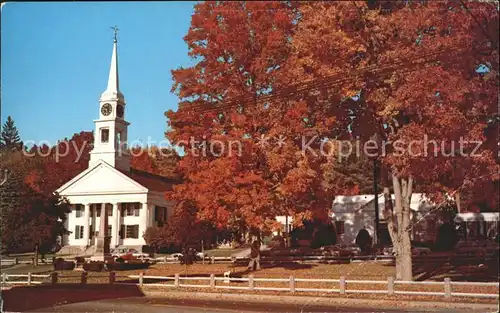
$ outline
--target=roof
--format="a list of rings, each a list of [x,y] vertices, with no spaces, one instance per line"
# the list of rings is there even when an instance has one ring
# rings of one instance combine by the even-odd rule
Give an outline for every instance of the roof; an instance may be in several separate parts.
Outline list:
[[[467,213],[457,213],[455,218],[455,222],[484,222],[482,221],[489,222],[496,222],[500,221],[500,213],[498,212],[491,212],[475,213],[469,212]]]
[[[170,191],[172,190],[172,186],[179,183],[179,181],[166,177],[149,173],[131,168],[129,171],[118,170],[122,173],[148,189],[148,190],[161,192]]]

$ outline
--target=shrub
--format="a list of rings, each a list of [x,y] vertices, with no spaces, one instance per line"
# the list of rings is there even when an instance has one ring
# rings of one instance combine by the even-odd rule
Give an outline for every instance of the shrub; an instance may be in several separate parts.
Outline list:
[[[330,223],[316,223],[311,244],[311,248],[318,248],[323,246],[334,245],[336,242],[336,233],[334,225]]]
[[[449,223],[445,223],[439,227],[436,242],[433,250],[440,251],[449,251],[454,248],[458,241],[458,236],[455,227]]]
[[[91,262],[89,263],[85,263],[83,264],[83,268],[85,271],[94,272],[99,272],[103,271],[104,267],[104,263],[102,262]]]
[[[75,257],[75,262],[76,260],[77,264],[81,264],[85,263],[85,258],[83,257]]]
[[[327,222],[319,220],[315,220],[311,221],[304,221],[302,227],[296,228],[290,233],[293,246],[300,246],[305,247],[306,245],[314,248],[318,248],[322,246],[328,245],[332,245],[336,243],[336,233],[334,225],[330,222]]]
[[[143,262],[139,260],[127,261],[126,262],[122,259],[121,261],[117,261],[119,260],[118,258],[115,262],[109,263],[107,265],[107,269],[110,270],[121,271],[128,270],[145,269],[147,268],[152,264],[148,262]]]
[[[75,263],[70,261],[65,261],[65,260],[61,258],[57,258],[53,264],[55,272],[56,271],[69,270],[73,270],[75,267]]]
[[[269,242],[268,245],[271,249],[278,249],[285,248],[285,241],[283,237],[279,235],[273,237],[272,238]]]
[[[359,231],[355,241],[356,241],[356,245],[360,248],[361,252],[365,254],[370,252],[372,247],[372,244],[373,240],[368,231],[364,228]]]

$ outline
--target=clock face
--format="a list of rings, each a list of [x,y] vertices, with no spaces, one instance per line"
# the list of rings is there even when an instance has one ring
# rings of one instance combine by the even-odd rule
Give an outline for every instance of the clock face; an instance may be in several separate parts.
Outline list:
[[[121,118],[123,118],[124,113],[124,109],[122,105],[119,104],[117,107],[117,116]]]
[[[111,104],[107,103],[105,104],[101,107],[101,113],[105,116],[106,116],[110,115],[112,111],[112,107]]]

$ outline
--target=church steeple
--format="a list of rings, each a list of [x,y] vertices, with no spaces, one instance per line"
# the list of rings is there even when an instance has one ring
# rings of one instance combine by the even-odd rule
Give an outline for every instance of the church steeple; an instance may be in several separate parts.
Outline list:
[[[107,86],[106,90],[103,92],[99,100],[99,119],[95,120],[94,145],[91,155],[89,166],[92,166],[101,159],[116,168],[127,171],[130,169],[130,157],[127,150],[127,130],[129,123],[124,120],[125,116],[125,101],[123,95],[119,89],[118,65],[117,42],[117,34],[118,28],[113,26],[114,36],[113,49]]]
[[[114,39],[113,48],[110,67],[107,87],[101,97],[101,100],[108,100],[119,99],[123,100],[124,98],[122,93],[120,92],[119,87],[118,61],[117,50],[117,34],[118,28],[115,26],[111,28],[114,30]]]

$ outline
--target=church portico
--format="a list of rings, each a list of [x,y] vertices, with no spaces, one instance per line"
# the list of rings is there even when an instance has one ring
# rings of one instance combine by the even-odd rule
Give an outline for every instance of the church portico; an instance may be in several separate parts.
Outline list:
[[[163,226],[172,212],[174,204],[166,199],[165,192],[170,191],[176,182],[168,178],[137,170],[130,166],[130,155],[127,150],[127,134],[130,123],[125,120],[126,101],[119,88],[117,42],[116,37],[114,41],[107,87],[99,99],[99,118],[95,120],[94,141],[88,168],[55,191],[70,201],[72,209],[66,221],[66,228],[70,233],[62,238],[63,245],[75,246],[87,250],[88,247],[95,247],[94,257],[98,261],[107,258],[109,248],[121,246],[137,248],[146,244],[143,236],[147,228],[154,225]]]
[[[110,237],[110,247],[113,248],[120,246],[140,246],[145,245],[143,235],[147,228],[152,226],[159,222],[165,221],[172,209],[172,204],[154,194],[148,196],[147,194],[131,194],[111,195],[104,195],[66,196],[71,203],[72,210],[68,217],[67,229],[71,232],[64,242],[69,245],[84,247],[94,246],[100,234],[101,223],[104,222],[107,230],[106,235]],[[160,208],[166,208],[166,216],[155,216],[155,212]],[[106,220],[103,219],[103,212],[106,212],[104,217]]]

